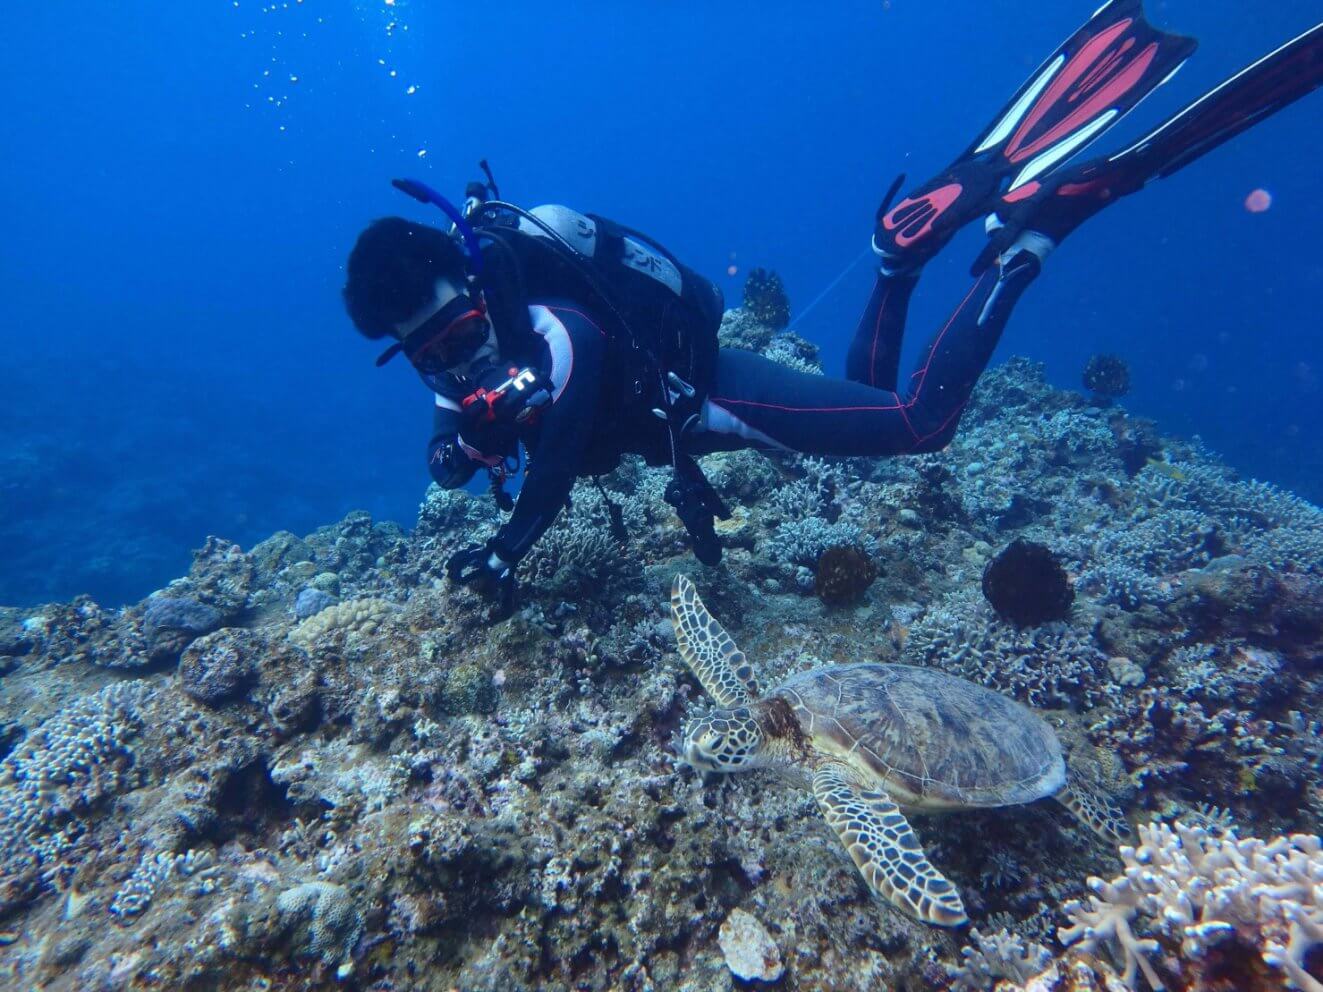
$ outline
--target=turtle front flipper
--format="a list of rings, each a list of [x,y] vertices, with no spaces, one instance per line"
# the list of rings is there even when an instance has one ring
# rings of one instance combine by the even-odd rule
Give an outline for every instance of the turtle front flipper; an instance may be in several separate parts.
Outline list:
[[[859,788],[847,767],[830,761],[820,766],[814,774],[813,789],[823,815],[838,836],[871,889],[904,912],[923,921],[942,926],[958,926],[968,921],[962,901],[954,885],[937,871],[927,859],[907,820],[886,793]]]
[[[1131,829],[1123,811],[1098,790],[1072,776],[1068,779],[1066,785],[1052,797],[1068,809],[1095,834],[1109,841],[1123,841],[1131,836]]]
[[[736,707],[749,704],[761,696],[752,668],[725,630],[704,607],[691,580],[681,574],[674,578],[671,594],[673,625],[680,654],[709,695],[722,707]]]

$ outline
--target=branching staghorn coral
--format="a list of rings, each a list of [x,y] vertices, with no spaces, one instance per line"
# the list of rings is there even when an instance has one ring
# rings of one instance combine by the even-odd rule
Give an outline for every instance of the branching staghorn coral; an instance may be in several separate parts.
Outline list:
[[[1037,941],[1027,941],[1018,934],[1004,928],[985,935],[976,929],[970,932],[971,943],[962,949],[962,960],[960,966],[946,966],[953,992],[987,992],[996,988],[1002,978],[1021,984],[1047,966],[1052,958],[1051,952]]]
[[[1287,568],[1316,574],[1323,570],[1323,510],[1304,499],[1268,483],[1238,480],[1234,473],[1201,448],[1195,449],[1193,458],[1172,462],[1164,471],[1144,470],[1135,479],[1139,498],[1145,506],[1145,516],[1152,516],[1154,510],[1204,514],[1217,518],[1232,549],[1276,568]]]
[[[627,534],[648,534],[648,502],[636,494],[613,494],[610,506],[592,484],[580,482],[573,490],[571,503],[533,547],[521,563],[519,574],[525,584],[550,597],[571,598],[610,580],[617,580],[631,575],[638,570],[638,557],[622,544],[613,526],[611,505],[616,506]]]
[[[789,336],[778,336],[763,352],[764,356],[770,360],[807,374],[823,375],[822,367],[815,357],[804,355],[804,349],[797,347],[797,340]]]
[[[956,594],[930,610],[911,627],[905,647],[905,661],[935,667],[1040,707],[1068,704],[1089,708],[1117,692],[1108,674],[1105,655],[1096,647],[1089,631],[1060,621],[1022,629],[997,619],[986,605],[967,595]]]
[[[877,554],[877,541],[854,523],[843,519],[831,524],[817,516],[809,519],[788,522],[777,526],[767,554],[772,561],[815,568],[822,554],[831,547],[846,546],[859,548],[867,555]]]
[[[1107,947],[1124,967],[1123,980],[1136,991],[1139,972],[1154,991],[1166,988],[1153,959],[1162,949],[1178,954],[1186,984],[1200,989],[1221,956],[1213,953],[1233,941],[1240,960],[1254,953],[1304,992],[1323,992],[1323,984],[1306,970],[1305,959],[1311,949],[1323,943],[1323,843],[1318,836],[1295,835],[1267,840],[1237,837],[1233,829],[1220,834],[1178,822],[1173,826],[1152,823],[1139,829],[1140,846],[1119,848],[1125,867],[1123,874],[1108,881],[1093,876],[1087,882],[1094,893],[1086,903],[1072,901],[1063,908],[1072,922],[1058,931],[1062,942],[1095,952]],[[1136,935],[1134,925],[1142,927],[1147,936]]]

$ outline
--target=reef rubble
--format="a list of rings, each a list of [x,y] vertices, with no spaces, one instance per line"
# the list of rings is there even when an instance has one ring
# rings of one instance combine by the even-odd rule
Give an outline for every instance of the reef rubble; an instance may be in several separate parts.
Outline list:
[[[1049,387],[1036,363],[1015,358],[986,374],[950,448],[939,453],[878,461],[737,453],[704,458],[705,471],[735,512],[717,528],[726,550],[720,569],[699,567],[661,496],[667,473],[630,460],[603,481],[630,537],[619,544],[605,496],[588,484],[520,569],[521,598],[513,618],[493,624],[481,599],[444,581],[446,555],[491,533],[500,517],[487,498],[430,488],[411,531],[356,513],[304,537],[281,532],[248,549],[211,537],[187,573],[141,603],[114,610],[88,600],[0,610],[0,987],[17,989],[716,990],[739,988],[892,990],[1323,989],[1323,857],[1317,835],[1323,804],[1323,511],[1273,486],[1239,479],[1197,442],[1165,437],[1118,406]],[[871,897],[808,795],[762,772],[705,781],[676,758],[674,734],[703,695],[676,655],[666,595],[676,573],[687,572],[769,683],[822,664],[862,660],[939,666],[1041,708],[1067,746],[1072,770],[1117,799],[1140,830],[1135,846],[1112,849],[1048,803],[914,819],[929,857],[965,894],[972,930],[926,928]],[[984,568],[1017,539],[1050,549],[1075,593],[1060,619],[1017,627],[994,612],[981,591]],[[820,370],[812,345],[732,310],[722,334],[810,372]]]

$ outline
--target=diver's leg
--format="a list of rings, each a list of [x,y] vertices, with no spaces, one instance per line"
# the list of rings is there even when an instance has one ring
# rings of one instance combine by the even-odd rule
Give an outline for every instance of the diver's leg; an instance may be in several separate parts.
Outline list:
[[[865,310],[857,326],[846,359],[846,378],[869,386],[890,390],[896,389],[902,337],[910,300],[918,281],[917,274],[889,274],[880,270]]]
[[[1030,238],[1027,246],[1018,243],[982,274],[929,344],[910,378],[904,410],[917,439],[914,451],[939,450],[949,442],[977,381],[991,359],[1016,302],[1041,270],[1041,258]]]
[[[912,440],[900,410],[903,401],[896,393],[850,381],[801,372],[751,352],[733,349],[719,350],[713,387],[702,411],[700,430],[689,439],[686,446],[694,454],[743,448],[796,451],[811,454],[851,455],[894,454],[907,450]]]
[[[906,395],[856,382],[799,372],[748,352],[724,349],[719,352],[714,386],[704,406],[700,432],[691,441],[693,454],[747,447],[847,456],[880,456],[939,450],[951,439],[978,376],[989,361],[1016,300],[1039,271],[1039,260],[1032,252],[1019,248],[979,278],[926,350]]]

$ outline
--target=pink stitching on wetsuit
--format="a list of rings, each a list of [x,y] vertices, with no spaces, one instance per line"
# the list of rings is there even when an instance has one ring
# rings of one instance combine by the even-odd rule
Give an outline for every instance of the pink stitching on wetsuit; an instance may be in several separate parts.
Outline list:
[[[814,413],[819,412],[829,413],[838,412],[902,410],[912,408],[918,399],[926,378],[926,374],[942,338],[983,281],[979,279],[954,311],[934,341],[929,351],[924,367],[911,375],[911,379],[920,376],[924,376],[908,401],[899,401],[899,395],[891,391],[897,396],[898,404],[889,406],[871,405],[820,407],[799,407],[722,397],[710,397],[710,403],[746,405],[792,412]],[[917,437],[917,432],[911,431]]]
[[[911,408],[916,404],[922,389],[926,381],[926,375],[942,339],[980,285],[984,279],[980,278],[974,285],[954,311],[936,338],[931,346],[924,366],[911,375],[911,381],[916,377],[920,377],[920,382],[914,389],[909,400],[906,405]]]
[[[914,444],[911,449],[919,445],[921,441],[917,433],[909,419],[907,409],[903,404],[899,409],[903,421],[914,439]]]
[[[907,415],[919,403],[928,372],[943,339],[984,281],[982,277],[977,280],[954,310],[930,346],[923,366],[910,375],[910,380],[919,379],[908,400],[902,400],[897,392],[890,390],[879,390],[893,393],[897,402],[891,405],[865,405],[818,407],[802,407],[722,397],[710,397],[709,402],[726,408],[728,414],[734,416],[729,408],[733,406],[745,406],[799,413],[881,412],[898,411],[913,440],[910,451],[915,450],[931,439],[943,433],[963,413],[968,401],[960,403],[933,432],[920,436]],[[885,295],[877,317],[870,366],[870,388],[876,388],[873,368],[882,315],[886,300]]]
[[[902,404],[890,406],[876,406],[870,405],[860,406],[818,407],[798,407],[721,397],[712,397],[710,402],[721,404],[727,404],[746,405],[792,412],[816,413],[821,412],[827,413],[863,411],[884,411],[900,409]]]
[[[911,451],[930,439],[944,432],[949,424],[960,416],[967,404],[962,402],[957,408],[937,429],[921,438],[916,437],[915,445],[911,449]],[[911,427],[912,434],[914,429]]]
[[[601,336],[605,337],[605,334],[592,318],[580,311],[572,308],[560,306],[553,306],[542,304],[541,306],[550,311],[562,311],[576,314],[584,320],[597,331]]]
[[[876,364],[876,353],[878,341],[880,334],[880,326],[892,286],[889,282],[879,307],[875,326],[871,352],[870,351],[869,386],[877,387],[875,374]]]

